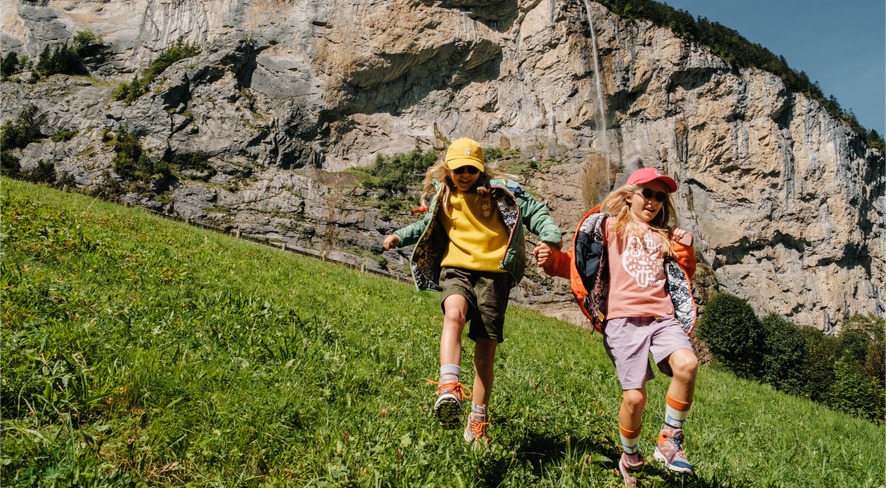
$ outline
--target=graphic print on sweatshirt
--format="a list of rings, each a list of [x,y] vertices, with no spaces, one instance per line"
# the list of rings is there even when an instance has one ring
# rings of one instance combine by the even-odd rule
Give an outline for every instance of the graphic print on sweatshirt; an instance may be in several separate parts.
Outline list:
[[[663,267],[663,257],[661,251],[661,244],[654,241],[651,233],[647,233],[642,240],[634,235],[629,236],[627,245],[622,256],[622,264],[625,271],[635,278],[638,286],[643,287],[658,287],[663,286],[665,279]]]

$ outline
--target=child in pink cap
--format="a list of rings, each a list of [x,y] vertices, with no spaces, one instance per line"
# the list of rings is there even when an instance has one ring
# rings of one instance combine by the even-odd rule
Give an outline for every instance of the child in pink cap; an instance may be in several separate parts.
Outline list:
[[[682,448],[683,426],[693,400],[697,368],[697,360],[689,340],[697,316],[688,284],[696,268],[690,234],[675,226],[676,214],[670,196],[678,189],[674,179],[653,168],[643,168],[632,173],[625,185],[611,192],[603,202],[584,217],[577,228],[572,248],[566,253],[553,249],[538,250],[538,260],[548,274],[571,279],[573,292],[581,309],[604,338],[604,346],[616,369],[623,391],[623,399],[619,413],[619,425],[623,451],[619,464],[626,486],[636,486],[635,473],[643,467],[644,461],[639,451],[642,412],[647,400],[646,382],[655,377],[648,360],[650,352],[661,373],[673,378],[668,389],[666,413],[654,455],[655,459],[664,462],[667,469],[679,472],[693,472]]]

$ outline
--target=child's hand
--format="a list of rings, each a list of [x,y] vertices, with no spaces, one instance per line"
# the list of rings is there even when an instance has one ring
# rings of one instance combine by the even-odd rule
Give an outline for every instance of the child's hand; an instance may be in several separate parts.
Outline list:
[[[692,246],[692,234],[680,228],[674,227],[671,231],[672,240],[680,243],[685,246]]]
[[[538,265],[540,268],[546,264],[553,254],[552,249],[547,243],[541,242],[536,245],[532,252],[536,256]]]
[[[385,250],[389,250],[393,248],[399,247],[400,241],[398,237],[394,235],[389,235],[385,237],[383,245]]]

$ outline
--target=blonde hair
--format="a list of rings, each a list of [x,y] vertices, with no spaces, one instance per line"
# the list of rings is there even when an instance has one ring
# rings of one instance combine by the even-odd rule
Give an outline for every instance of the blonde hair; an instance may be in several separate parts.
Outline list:
[[[421,206],[429,206],[432,199],[437,198],[442,200],[443,208],[447,215],[451,216],[452,212],[450,201],[450,196],[456,188],[453,178],[454,174],[441,153],[438,157],[438,161],[427,170],[423,183],[423,192],[421,196]],[[498,171],[495,166],[484,162],[484,171],[479,172],[477,192],[483,198],[491,198],[491,188],[481,183],[488,179],[508,178],[515,179],[513,175]],[[440,182],[439,189],[434,185],[434,181]]]
[[[612,191],[606,198],[601,205],[602,212],[606,213],[614,217],[615,221],[612,230],[620,235],[631,234],[641,238],[645,235],[645,223],[632,213],[626,200],[631,198],[632,194],[641,189],[639,185],[634,184],[623,186]],[[667,256],[673,256],[672,243],[670,237],[670,229],[678,223],[675,209],[672,202],[670,193],[666,192],[667,197],[660,210],[648,224],[651,230],[659,234],[662,238],[662,253]]]

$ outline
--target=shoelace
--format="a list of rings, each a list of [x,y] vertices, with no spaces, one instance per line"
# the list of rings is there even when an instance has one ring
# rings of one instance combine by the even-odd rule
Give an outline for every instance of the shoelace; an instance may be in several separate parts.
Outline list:
[[[437,392],[438,390],[438,396],[448,391],[452,392],[462,400],[465,398],[472,398],[472,391],[459,382],[455,382],[441,383],[425,378],[427,382],[438,385]]]
[[[674,458],[678,455],[684,455],[682,447],[683,436],[681,431],[678,435],[667,435],[667,438],[674,444],[674,449],[668,457],[668,464],[672,463]]]
[[[476,421],[473,419],[473,415],[469,415],[469,429],[474,435],[475,439],[482,438],[489,439],[486,433],[486,428],[492,423],[489,421]]]

